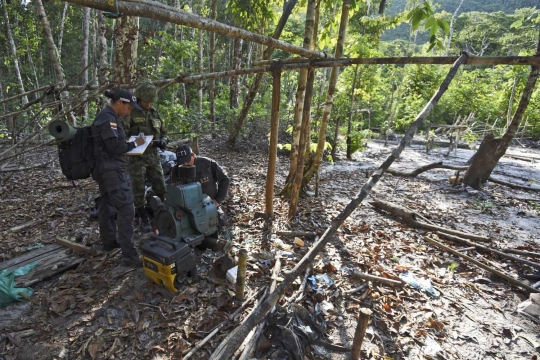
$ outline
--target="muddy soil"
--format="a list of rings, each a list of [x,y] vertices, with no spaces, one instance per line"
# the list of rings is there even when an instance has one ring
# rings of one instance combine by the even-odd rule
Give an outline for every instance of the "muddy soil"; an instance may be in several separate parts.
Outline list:
[[[498,358],[513,359],[536,358],[540,339],[539,324],[515,312],[517,305],[529,297],[527,292],[425,241],[426,236],[437,237],[426,231],[409,227],[387,213],[375,211],[368,201],[377,199],[390,201],[410,208],[436,224],[492,238],[489,246],[500,249],[521,247],[538,253],[540,194],[489,183],[483,191],[453,187],[449,180],[455,171],[435,169],[413,178],[403,178],[385,175],[367,198],[344,224],[312,265],[313,274],[304,291],[299,293],[301,278],[285,294],[279,304],[284,306],[292,299],[325,324],[325,332],[317,334],[319,341],[347,348],[351,347],[360,307],[368,307],[373,313],[364,341],[362,358],[383,359],[477,359]],[[234,286],[211,275],[211,263],[223,254],[207,251],[199,255],[199,278],[184,282],[179,292],[174,294],[148,280],[142,270],[131,270],[120,265],[119,254],[96,252],[86,257],[78,267],[36,284],[30,300],[0,308],[0,359],[179,359],[223,321],[228,321],[218,333],[193,355],[193,359],[205,359],[251,310],[253,302],[233,320],[226,320],[241,304],[232,298]],[[292,269],[317,238],[301,237],[306,246],[293,245],[294,237],[275,236],[277,230],[302,230],[321,235],[394,147],[372,142],[365,151],[355,154],[353,161],[340,160],[322,165],[317,198],[312,185],[300,202],[298,215],[287,222],[288,203],[277,196],[274,202],[275,216],[269,238],[263,217],[267,154],[255,151],[230,152],[218,143],[203,143],[203,155],[212,157],[226,168],[232,181],[229,195],[224,205],[232,223],[233,255],[242,247],[249,250],[246,298],[269,284],[275,256],[283,263],[281,277]],[[0,174],[0,201],[3,216],[0,221],[1,247],[0,261],[5,261],[44,245],[54,243],[59,236],[90,247],[99,240],[98,225],[87,217],[98,188],[92,180],[79,181],[76,188],[62,177],[58,166]],[[408,171],[435,161],[463,166],[474,151],[460,149],[445,156],[447,149],[436,149],[427,155],[422,147],[413,147],[405,150],[391,168]],[[534,184],[540,181],[540,163],[504,157],[492,176],[521,185]],[[429,279],[438,296],[411,286],[393,287],[372,281],[360,292],[346,293],[364,283],[353,275],[357,271],[397,279],[406,271],[419,279]],[[534,272],[530,267],[480,251],[466,250],[466,254],[529,285],[537,281],[524,276]],[[276,329],[267,327],[260,338],[253,357],[268,358],[279,349],[288,349],[284,339],[277,336]],[[348,355],[321,345],[308,345],[309,341],[302,343],[305,357],[317,359],[347,359]],[[54,158],[53,148],[40,154],[27,154],[19,163],[24,167]],[[279,157],[276,181],[276,194],[283,186],[288,170],[288,157]],[[509,153],[540,157],[539,150],[511,147]],[[10,231],[15,227],[35,220],[42,221],[18,231]],[[455,250],[465,247],[440,239]]]

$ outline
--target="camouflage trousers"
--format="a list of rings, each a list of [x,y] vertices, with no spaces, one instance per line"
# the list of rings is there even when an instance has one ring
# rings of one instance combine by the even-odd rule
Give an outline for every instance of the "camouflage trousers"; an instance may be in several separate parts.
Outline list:
[[[148,148],[142,156],[129,156],[129,162],[128,171],[131,178],[131,183],[134,199],[135,208],[140,208],[144,206],[146,201],[145,196],[145,179],[148,179],[156,196],[163,197],[166,191],[163,171],[157,151],[153,148]]]

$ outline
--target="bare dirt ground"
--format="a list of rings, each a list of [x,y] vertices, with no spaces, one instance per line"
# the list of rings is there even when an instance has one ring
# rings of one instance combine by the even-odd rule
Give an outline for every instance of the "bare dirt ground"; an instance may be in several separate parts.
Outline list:
[[[350,348],[360,308],[367,307],[373,312],[363,345],[362,359],[486,359],[490,358],[535,359],[540,341],[539,325],[515,312],[516,306],[528,297],[528,293],[425,241],[425,236],[435,237],[427,231],[411,228],[388,214],[375,211],[368,201],[385,200],[406,206],[437,224],[492,238],[488,246],[500,249],[520,247],[538,252],[540,194],[488,183],[484,191],[453,189],[448,179],[454,171],[435,169],[410,179],[385,175],[366,200],[344,224],[312,265],[312,277],[303,293],[298,294],[301,278],[285,293],[275,314],[270,316],[253,357],[271,359],[303,358],[324,359],[346,359],[350,356],[328,347],[324,343]],[[0,308],[0,359],[180,359],[239,307],[232,297],[234,286],[207,275],[212,261],[220,255],[207,251],[199,259],[199,281],[186,283],[176,295],[149,281],[141,270],[132,271],[120,265],[118,254],[78,255],[86,259],[78,267],[33,285],[34,293],[30,300]],[[92,180],[80,181],[76,189],[63,178],[58,168],[50,167],[0,173],[0,231],[2,251],[0,261],[8,260],[55,241],[58,236],[89,246],[99,239],[97,222],[88,220],[88,210],[97,194],[97,187]],[[291,270],[316,239],[304,237],[305,247],[293,245],[294,238],[272,235],[269,242],[263,242],[264,189],[266,176],[266,154],[254,151],[228,152],[215,143],[202,145],[203,155],[210,156],[226,167],[233,183],[225,207],[232,223],[233,255],[243,246],[249,250],[246,298],[269,284],[275,256],[282,259],[281,276]],[[297,217],[290,223],[286,218],[288,207],[284,200],[276,197],[273,230],[303,230],[321,235],[333,219],[357,193],[371,171],[377,168],[393,148],[372,142],[366,151],[355,154],[354,161],[339,160],[333,165],[326,162],[321,171],[318,197],[310,190],[301,201]],[[473,152],[461,149],[444,158],[445,149],[436,149],[428,156],[422,147],[407,148],[392,168],[408,171],[441,159],[445,164],[464,165]],[[540,164],[505,157],[492,176],[524,186],[540,180]],[[435,296],[407,285],[395,288],[373,281],[359,292],[345,293],[364,283],[353,276],[355,271],[397,279],[405,270],[421,279],[428,279],[440,295]],[[530,267],[475,250],[466,250],[466,254],[530,285],[536,280],[523,279],[525,274],[534,272]],[[295,338],[285,328],[294,322],[296,314],[287,303],[291,299],[309,311],[311,319],[321,325],[297,326],[292,330],[312,331],[311,338],[299,336],[302,345],[296,350],[289,340]],[[193,359],[205,359],[251,310],[253,302],[193,355]],[[42,163],[55,156],[51,147],[49,153],[28,154],[21,161],[21,166]],[[279,157],[276,191],[283,185],[288,169],[288,158]],[[539,151],[514,147],[509,152],[539,156]],[[12,232],[14,227],[35,220],[37,224]],[[456,249],[465,246],[439,240]]]

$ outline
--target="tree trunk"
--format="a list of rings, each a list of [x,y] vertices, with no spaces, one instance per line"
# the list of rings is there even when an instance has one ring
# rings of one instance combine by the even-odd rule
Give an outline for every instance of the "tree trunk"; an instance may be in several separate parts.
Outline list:
[[[11,26],[9,20],[7,5],[8,5],[5,0],[3,3],[4,14],[4,18],[6,26],[7,31],[7,35],[13,59],[14,66],[18,84],[20,89],[20,93],[26,93],[20,70],[18,57],[17,50],[14,39],[12,35]],[[29,101],[26,95],[22,97],[22,106],[26,105]]]
[[[352,87],[351,91],[350,102],[350,108],[348,122],[347,130],[346,145],[347,145],[346,154],[347,159],[350,160],[352,159],[352,143],[351,139],[352,127],[352,122],[354,110],[355,91],[358,72],[358,64],[355,68],[355,73]]]
[[[482,184],[486,182],[500,159],[505,153],[516,133],[522,120],[526,109],[530,101],[540,70],[540,66],[532,66],[531,71],[528,78],[519,103],[513,118],[502,137],[496,138],[490,134],[485,137],[478,150],[471,159],[471,163],[464,176],[463,182],[475,189],[481,189]],[[536,52],[536,56],[540,56],[540,35]]]
[[[65,85],[65,80],[60,58],[53,38],[52,33],[48,19],[45,10],[43,6],[42,0],[35,0],[35,5],[36,11],[42,25],[44,34],[45,41],[46,41],[49,54],[49,59],[52,64],[54,75],[55,81],[61,86]],[[68,120],[71,125],[76,125],[76,120],[72,112],[70,110],[67,114]],[[67,97],[67,92],[63,92],[64,97]]]
[[[211,79],[209,83],[209,97],[210,117],[210,121],[212,125],[212,136],[216,136],[216,124],[215,105],[214,101],[215,95],[215,79]],[[210,73],[215,71],[214,56],[216,50],[215,45],[215,33],[211,32],[209,34],[209,69]],[[211,0],[211,17],[214,21],[216,19],[217,5],[217,0]]]
[[[84,6],[83,11],[83,20],[82,33],[83,37],[82,41],[83,45],[81,63],[82,61],[82,68],[86,69],[82,72],[82,85],[85,86],[88,82],[89,78],[88,73],[89,49],[90,30],[90,8]],[[82,110],[83,122],[88,119],[88,90],[84,90],[82,94],[82,101],[84,102]]]
[[[230,109],[237,108],[239,105],[238,100],[239,94],[239,90],[238,75],[235,75],[230,78]],[[239,70],[241,66],[242,54],[242,48],[243,40],[237,38],[233,40],[233,70]]]
[[[192,140],[192,148],[194,153],[198,155],[199,153],[198,141],[198,137],[201,131],[200,127],[201,125],[201,120],[203,116],[203,83],[202,81],[198,83],[198,118],[196,124],[195,135]],[[199,74],[204,74],[204,60],[203,53],[204,55],[203,40],[203,36],[202,29],[198,29],[198,47],[199,45],[198,54],[198,62]],[[204,0],[201,0],[201,11],[204,6]]]
[[[134,84],[137,79],[137,70],[136,66],[138,50],[138,32],[139,18],[137,17],[124,15],[116,20],[116,27],[114,33],[114,45],[115,49],[114,54],[114,68],[113,79],[116,84]]]
[[[333,100],[338,76],[339,68],[333,67],[331,71],[327,95],[322,117],[318,138],[317,148],[314,157],[313,161],[310,167],[304,175],[303,183],[308,184],[312,177],[319,169],[326,143],[326,132],[333,104]],[[341,17],[337,43],[334,58],[341,58],[343,50],[349,16],[350,0],[344,0]]]
[[[65,21],[66,16],[69,5],[70,4],[66,2],[64,5],[64,8],[62,13],[62,17],[60,23],[60,29],[58,37],[58,46],[57,44],[58,52],[58,57],[61,59],[63,36]]]
[[[277,70],[272,73],[273,79],[272,105],[271,122],[271,127],[269,149],[268,167],[267,174],[266,191],[265,195],[266,213],[269,217],[273,217],[273,206],[275,174],[277,153],[277,152],[279,121],[280,98],[281,82],[281,70]]]
[[[306,142],[309,150],[309,143],[311,104],[314,80],[314,69],[307,69],[307,79],[305,87],[305,93],[303,97],[303,101],[301,117],[301,126],[298,137],[299,139],[296,166],[295,171],[289,173],[287,186],[291,186],[291,197],[288,218],[290,219],[296,215],[299,195],[303,178],[303,171],[305,159],[306,147]],[[306,16],[306,23],[304,39],[304,47],[310,49],[314,47],[316,31],[315,30],[316,26],[317,10],[318,0],[308,0]],[[293,153],[291,143],[291,162],[292,164]],[[301,85],[299,80],[299,89]]]
[[[461,0],[460,3],[453,14],[450,23],[450,28],[449,35],[445,51],[445,56],[448,56],[449,51],[453,34],[454,29],[453,26],[455,18],[457,18],[458,13],[460,8],[464,1],[465,0]]]
[[[244,100],[242,109],[237,118],[234,126],[227,140],[228,146],[233,146],[247,116],[250,108],[256,96],[264,75],[265,74],[257,74]],[[297,0],[289,0],[284,8],[280,19],[272,36],[275,39],[279,39],[282,31],[293,9],[297,2]],[[262,59],[269,60],[273,52],[274,48],[266,48]]]
[[[98,59],[98,81],[100,86],[102,86],[108,81],[109,77],[109,71],[107,55],[107,40],[105,36],[106,31],[106,27],[104,17],[102,11],[97,11],[98,21],[98,33],[97,35],[98,51],[97,55]],[[99,104],[99,108],[103,108],[105,105],[103,98],[103,103]]]

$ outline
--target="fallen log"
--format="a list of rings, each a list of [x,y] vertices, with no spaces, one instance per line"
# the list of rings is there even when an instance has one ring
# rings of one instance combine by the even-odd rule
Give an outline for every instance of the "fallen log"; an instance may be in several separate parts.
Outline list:
[[[539,292],[539,290],[517,280],[510,276],[492,268],[471,257],[459,252],[425,235],[424,240],[445,250],[474,264],[483,269],[500,277],[517,286],[527,290],[531,292]]]
[[[409,172],[401,171],[390,168],[385,172],[396,176],[409,177],[415,177],[424,172],[433,169],[438,168],[454,170],[464,170],[468,169],[468,166],[458,166],[444,165],[442,161],[429,164],[420,167],[414,170]]]
[[[405,207],[385,201],[377,200],[369,203],[376,208],[384,210],[402,218],[404,222],[410,225],[432,231],[438,231],[478,241],[485,242],[491,242],[490,238],[484,236],[467,233],[439,226],[418,221],[417,218],[422,216]]]
[[[468,57],[467,53],[462,53],[458,60],[454,63],[441,85],[430,100],[411,125],[397,148],[395,148],[377,170],[373,172],[368,180],[362,187],[355,197],[332,221],[319,240],[315,241],[312,247],[297,264],[294,268],[260,306],[249,315],[245,322],[234,330],[234,336],[225,343],[225,339],[212,354],[209,359],[214,360],[221,359],[228,360],[252,329],[261,322],[268,312],[272,309],[286,289],[298,277],[304,272],[308,265],[312,263],[318,254],[332,238],[336,233],[338,229],[367,196],[371,190],[382,177],[384,173],[399,156],[410,142],[412,138],[420,126],[447,89],[458,70],[460,66]]]
[[[451,235],[440,232],[437,232],[437,236],[438,235],[452,241],[457,242],[474,247],[478,249],[482,249],[482,250],[496,254],[502,257],[510,259],[516,262],[522,263],[530,266],[536,268],[540,269],[540,263],[535,262],[520,258],[486,246],[474,243],[466,239]]]

